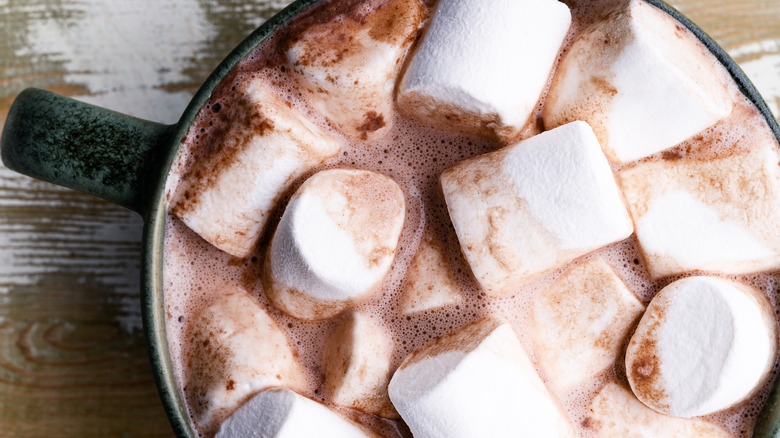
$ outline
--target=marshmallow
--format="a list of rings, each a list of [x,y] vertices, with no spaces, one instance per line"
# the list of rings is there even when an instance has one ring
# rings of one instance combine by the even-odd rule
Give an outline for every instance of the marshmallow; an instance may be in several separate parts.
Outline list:
[[[324,386],[326,399],[334,404],[393,419],[399,418],[398,414],[388,398],[387,388],[390,378],[390,363],[392,352],[392,341],[387,334],[367,317],[358,313],[352,313],[347,319],[339,323],[327,339],[324,347],[323,362],[325,378]]]
[[[633,229],[609,165],[590,127],[585,122],[574,122],[551,131],[545,132],[515,145],[463,162],[442,173],[441,182],[448,209],[463,252],[478,282],[489,295],[502,295],[512,293],[530,276],[554,268],[596,249],[631,236]]]
[[[451,268],[447,261],[441,245],[429,237],[424,237],[412,262],[406,272],[405,284],[400,303],[401,311],[406,314],[410,314],[457,304],[461,301],[458,284],[450,270]]]
[[[660,291],[650,303],[627,348],[626,355],[626,368],[628,380],[634,393],[646,405],[659,412],[680,417],[689,417],[705,415],[731,407],[755,393],[766,378],[773,365],[777,347],[777,328],[772,307],[767,298],[748,286],[712,277],[688,277],[674,282]]]
[[[639,402],[629,390],[614,382],[610,382],[600,391],[591,403],[592,416],[587,418],[583,423],[587,429],[596,432],[594,436],[607,437],[616,437],[699,438],[705,437],[712,438],[730,438],[734,436],[725,430],[713,424],[697,419],[676,418],[657,413]]]
[[[393,104],[393,94],[395,83],[407,51],[419,32],[425,11],[420,0],[391,0],[378,5],[374,12],[364,3],[353,2],[357,7],[336,14],[326,21],[313,24],[306,29],[287,51],[288,65],[294,79],[310,104],[348,135],[364,139],[386,132],[392,120]],[[372,1],[368,6],[373,6],[378,1]]]
[[[399,87],[397,100],[400,111],[409,117],[431,122],[441,128],[488,136],[506,141],[514,137],[528,121],[546,85],[571,22],[571,15],[567,6],[555,0],[494,0],[476,3],[469,0],[443,0],[438,2],[433,18],[421,44],[409,64]]]
[[[296,192],[286,208],[272,240],[264,265],[263,279],[266,295],[276,307],[294,317],[309,320],[318,320],[335,316],[355,301],[374,292],[391,267],[405,216],[405,202],[403,192],[393,180],[380,174],[367,171],[335,169],[317,173],[306,181]]]
[[[581,119],[591,124],[608,158],[615,162],[625,162],[639,159],[671,147],[704,130],[731,113],[734,103],[728,91],[725,72],[714,62],[708,49],[678,22],[664,12],[640,0],[632,0],[611,13],[573,42],[558,66],[543,111],[544,124],[547,129]]]
[[[201,148],[193,151],[194,164],[185,171],[171,196],[170,211],[204,239],[218,248],[234,256],[243,258],[251,255],[270,215],[285,192],[295,180],[313,167],[338,152],[339,146],[332,137],[287,106],[288,102],[275,95],[259,78],[249,82],[243,92],[236,91],[236,99],[222,104],[221,111],[231,123],[224,131],[217,131],[202,140]]]
[[[218,301],[197,314],[189,329],[186,343],[191,347],[187,363],[189,380],[186,386],[195,421],[202,427],[207,428],[234,411],[250,396],[268,387],[281,385],[300,391],[307,389],[307,377],[286,335],[275,321],[243,290],[231,291]]]
[[[695,270],[737,274],[780,269],[780,171],[775,142],[766,141],[751,150],[705,160],[699,159],[656,160],[640,163],[619,173],[625,197],[635,224],[637,238],[650,274],[654,279]]]
[[[571,268],[536,298],[532,312],[532,327],[531,332],[534,343],[534,349],[542,369],[555,388],[565,391],[585,382],[615,363],[622,348],[636,322],[643,313],[644,307],[634,293],[630,291],[608,263],[599,257]]]
[[[358,425],[325,406],[285,388],[273,388],[262,391],[247,402],[222,424],[215,438],[306,438],[311,437],[332,438],[376,438],[375,434],[366,432]]]
[[[417,351],[405,360],[392,377],[389,387],[390,398],[415,437],[446,438],[500,437],[514,436],[551,438],[576,436],[566,416],[547,390],[509,324],[494,318],[488,318],[472,324]]]

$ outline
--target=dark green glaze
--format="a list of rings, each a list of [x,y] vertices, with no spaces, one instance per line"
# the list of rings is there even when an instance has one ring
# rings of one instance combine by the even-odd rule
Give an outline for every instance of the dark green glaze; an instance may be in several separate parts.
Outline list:
[[[21,93],[10,110],[1,142],[3,162],[10,168],[38,178],[91,193],[139,212],[145,218],[142,309],[150,359],[161,398],[175,433],[182,437],[196,437],[175,384],[165,333],[162,272],[165,213],[163,190],[168,170],[190,125],[215,88],[234,66],[268,36],[302,10],[320,0],[297,0],[258,28],[228,55],[203,84],[176,125],[166,126],[134,118],[82,103],[40,90],[27,90]],[[754,86],[734,61],[708,35],[677,11],[660,0],[645,0],[673,16],[696,35],[728,70],[742,91],[758,108],[780,142],[780,128]],[[780,437],[780,389],[776,384],[760,417],[753,436],[762,438]]]
[[[148,167],[152,151],[168,144],[169,127],[118,113],[71,99],[41,89],[27,89],[18,96],[10,109],[0,143],[3,162],[12,170],[43,180],[90,193],[141,213],[149,205],[148,194],[156,188],[146,186]]]

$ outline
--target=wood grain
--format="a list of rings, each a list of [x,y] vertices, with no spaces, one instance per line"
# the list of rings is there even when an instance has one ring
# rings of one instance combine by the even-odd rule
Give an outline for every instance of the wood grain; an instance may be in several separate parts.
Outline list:
[[[18,175],[0,166],[0,436],[5,437],[151,437],[172,435],[154,387],[141,328],[139,295],[141,220],[135,214],[95,198]],[[275,0],[0,0],[0,123],[4,120],[15,94],[29,86],[40,87],[166,124],[175,121],[198,86],[219,61],[249,32],[287,2]],[[776,112],[780,104],[780,2],[776,0],[677,0],[672,3],[724,46],[737,59]]]

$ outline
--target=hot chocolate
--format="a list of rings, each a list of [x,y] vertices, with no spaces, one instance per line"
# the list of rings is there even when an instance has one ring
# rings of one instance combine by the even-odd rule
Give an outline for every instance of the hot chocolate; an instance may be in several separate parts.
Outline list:
[[[580,76],[563,68],[576,65],[594,36],[618,36],[604,20],[624,21],[638,15],[632,8],[653,8],[640,1],[568,0],[572,23],[539,96],[520,126],[495,121],[495,111],[477,105],[461,114],[452,109],[479,94],[463,84],[457,93],[472,93],[468,99],[443,103],[435,92],[429,108],[447,108],[450,118],[408,109],[428,98],[403,99],[399,93],[415,83],[434,91],[425,73],[399,86],[414,57],[421,54],[438,6],[429,0],[330,0],[309,8],[267,40],[230,73],[203,108],[187,136],[169,178],[164,278],[167,337],[179,385],[197,431],[210,437],[236,409],[264,388],[281,386],[326,405],[370,431],[389,437],[412,436],[387,398],[386,388],[395,369],[413,369],[415,352],[457,350],[458,334],[484,331],[484,345],[497,332],[519,346],[520,369],[531,363],[536,374],[516,388],[536,387],[564,437],[573,431],[582,436],[617,436],[634,421],[666,433],[749,436],[773,378],[748,399],[727,410],[686,421],[660,415],[639,402],[630,390],[624,364],[625,347],[645,308],[657,292],[675,280],[695,274],[720,277],[754,288],[775,304],[780,293],[777,257],[778,145],[764,119],[692,33],[668,19],[674,36],[706,63],[707,84],[723,87],[711,121],[654,152],[646,148],[623,153],[603,116],[585,117],[597,107],[619,108],[626,103],[610,98],[627,83],[595,68],[583,69],[600,94],[593,102],[567,88],[565,77]],[[327,251],[311,259],[294,236],[330,233],[322,242],[333,242],[353,222],[359,254],[369,254],[377,241],[386,250],[366,259],[393,262],[356,294],[324,317],[307,300],[303,317],[268,295],[266,287],[274,281],[270,266],[327,262]],[[361,204],[404,209],[387,215],[391,222],[401,216],[400,232],[387,239],[359,239],[394,227],[340,219],[330,209],[320,217],[295,202],[330,168],[348,176],[373,175],[390,188],[386,197],[359,190]],[[572,177],[571,194],[541,193],[548,185],[535,186],[527,181],[538,167],[504,178],[506,162],[554,161],[562,156],[579,158],[556,165],[555,182]],[[602,229],[566,216],[580,199],[590,199],[584,208],[604,200],[604,214],[615,221]],[[488,216],[484,235],[468,240],[464,233],[480,228],[479,200],[498,199],[491,208],[515,209],[500,196],[518,200],[517,213]],[[508,193],[471,191],[461,174],[481,174],[499,186],[508,178],[523,188]],[[691,204],[703,227],[730,235],[733,255],[682,220]],[[600,65],[624,58],[619,52],[649,39],[642,24],[621,38]],[[375,392],[362,402],[354,380],[343,376],[365,363]],[[555,129],[556,141],[592,142],[594,152],[550,151],[544,142]],[[243,358],[224,357],[255,345],[282,353],[279,364],[257,352]],[[503,235],[518,229],[531,230],[521,246],[533,250],[522,257]],[[384,367],[356,361],[354,367],[334,368],[333,361],[369,355],[382,360]],[[279,233],[287,233],[295,260],[273,255]],[[334,224],[309,230],[286,223],[331,217]],[[684,245],[662,237],[686,229]],[[562,108],[569,100],[576,112],[546,104],[551,95]],[[338,198],[340,193],[314,189],[323,199]],[[327,282],[312,273],[302,284]],[[540,198],[566,208],[538,207]],[[475,201],[457,205],[453,192]],[[267,328],[244,328],[254,318]],[[538,221],[548,213],[560,226]],[[567,124],[571,115],[590,124]],[[340,246],[332,255],[336,259],[348,251]],[[399,187],[404,202],[390,198]],[[360,281],[351,277],[339,292]],[[526,397],[525,390],[506,397]]]

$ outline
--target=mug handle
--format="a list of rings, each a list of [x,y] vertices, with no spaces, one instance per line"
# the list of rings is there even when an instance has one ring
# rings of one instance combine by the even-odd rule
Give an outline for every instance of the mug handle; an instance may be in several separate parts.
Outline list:
[[[56,94],[42,89],[28,88],[20,93],[10,108],[0,140],[0,149],[3,163],[12,170],[39,179],[92,194],[145,215],[157,179],[150,173],[153,152],[168,142],[174,125],[165,125],[133,117]]]

